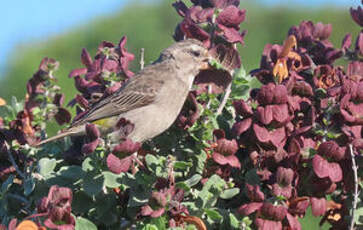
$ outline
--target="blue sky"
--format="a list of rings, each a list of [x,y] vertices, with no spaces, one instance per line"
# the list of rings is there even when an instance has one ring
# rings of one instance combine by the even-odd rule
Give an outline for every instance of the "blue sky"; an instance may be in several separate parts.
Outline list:
[[[0,73],[5,69],[7,58],[16,45],[20,43],[27,43],[36,40],[46,39],[47,37],[61,33],[76,26],[86,23],[94,18],[102,15],[120,10],[126,4],[134,0],[44,0],[15,0],[11,1],[3,1],[0,10],[0,22],[2,23],[0,31]],[[356,5],[360,4],[360,0],[259,0],[264,4],[272,6],[282,4],[287,5],[293,3],[299,3],[305,6],[317,7],[326,4],[339,6]],[[155,1],[153,0],[137,0],[140,1]]]

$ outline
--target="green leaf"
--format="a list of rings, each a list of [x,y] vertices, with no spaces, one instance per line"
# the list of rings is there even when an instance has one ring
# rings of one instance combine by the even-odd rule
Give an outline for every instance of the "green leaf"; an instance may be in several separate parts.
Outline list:
[[[162,216],[157,218],[152,218],[151,220],[151,224],[154,224],[157,228],[159,230],[165,230],[166,228],[166,221],[165,217]]]
[[[92,158],[91,157],[87,157],[82,163],[82,167],[83,171],[87,172],[88,171],[93,171],[95,168],[92,162]]]
[[[141,229],[143,230],[158,230],[157,226],[153,224],[147,224],[146,226]]]
[[[191,191],[189,190],[191,189],[189,185],[184,182],[177,182],[175,185],[176,187],[182,189],[187,192]]]
[[[87,219],[82,217],[79,217],[76,219],[75,230],[97,230],[97,226],[91,222],[91,221]]]
[[[104,183],[106,187],[113,188],[119,187],[122,183],[122,176],[120,175],[118,175],[108,171],[106,171],[102,172],[102,173],[105,180]]]
[[[13,183],[13,181],[15,177],[16,176],[12,174],[6,179],[7,180],[3,182],[1,186],[1,194],[3,194],[8,191],[8,190],[11,186]]]
[[[52,173],[55,168],[57,163],[56,159],[50,159],[45,157],[40,159],[38,165],[38,171],[43,177],[47,177]]]
[[[174,164],[174,168],[177,169],[186,170],[194,165],[190,162],[180,161],[176,161]]]
[[[94,200],[90,197],[83,191],[77,191],[73,193],[72,210],[72,212],[77,213],[88,213],[89,210],[95,207],[95,205]]]
[[[61,167],[59,171],[56,173],[60,176],[68,179],[77,180],[82,178],[85,173],[80,166],[77,166],[74,165],[70,166],[65,166]]]
[[[102,191],[104,184],[104,178],[102,174],[90,173],[88,173],[84,176],[83,181],[83,188],[87,195],[91,196],[91,197],[96,195]]]
[[[35,184],[33,178],[28,178],[26,179],[25,180],[23,185],[24,191],[24,195],[26,196],[30,195],[33,191],[35,187]]]
[[[208,217],[212,219],[212,220],[216,222],[220,222],[223,218],[222,215],[219,214],[219,212],[213,209],[204,209],[204,211]]]
[[[229,213],[229,222],[231,227],[234,228],[239,228],[240,223],[239,222],[238,220],[233,213]]]
[[[213,60],[212,58],[209,62],[210,65],[216,69],[221,70],[219,69],[224,69],[223,65],[217,60],[213,58]]]
[[[199,174],[196,174],[194,175],[190,178],[185,181],[184,181],[186,185],[189,185],[187,186],[191,187],[199,183],[199,182],[202,178],[203,177]]]
[[[225,199],[230,199],[238,194],[239,194],[240,190],[239,188],[231,188],[233,189],[228,189],[223,191],[220,196],[220,198]]]
[[[23,110],[23,103],[17,101],[17,100],[15,96],[12,96],[11,101],[11,107],[14,109],[16,114]]]
[[[361,208],[357,208],[355,211],[355,217],[354,221],[356,225],[363,225],[363,207],[359,207]]]

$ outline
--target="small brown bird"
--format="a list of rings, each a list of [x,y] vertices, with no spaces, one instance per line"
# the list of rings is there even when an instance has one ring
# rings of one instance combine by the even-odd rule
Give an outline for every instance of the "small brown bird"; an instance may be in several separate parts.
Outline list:
[[[196,40],[188,39],[176,43],[163,51],[157,61],[146,67],[131,79],[115,93],[99,101],[81,118],[73,122],[69,128],[57,135],[42,141],[37,145],[39,145],[68,136],[74,136],[85,135],[85,127],[87,123],[95,123],[103,135],[110,134],[112,141],[118,141],[121,135],[116,127],[117,123],[122,117],[134,124],[134,129],[128,136],[133,142],[142,142],[152,138],[160,134],[170,127],[177,117],[181,110],[191,88],[195,77],[201,70],[209,68],[209,63],[211,57],[207,49],[203,47],[202,43]]]

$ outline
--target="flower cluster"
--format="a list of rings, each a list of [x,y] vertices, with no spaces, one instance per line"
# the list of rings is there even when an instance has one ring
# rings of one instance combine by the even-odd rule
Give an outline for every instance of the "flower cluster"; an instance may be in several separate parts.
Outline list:
[[[260,89],[251,91],[251,99],[234,101],[234,107],[238,116],[232,130],[249,159],[247,166],[257,169],[260,182],[255,185],[245,185],[249,201],[239,208],[239,212],[244,215],[255,214],[255,225],[260,229],[281,229],[288,226],[293,229],[301,229],[297,217],[303,215],[310,203],[313,215],[322,216],[336,228],[349,225],[344,217],[347,208],[346,197],[352,194],[352,167],[349,146],[356,150],[362,139],[362,125],[361,118],[363,109],[362,96],[362,88],[363,64],[360,51],[363,45],[360,41],[363,32],[358,36],[355,49],[350,51],[350,34],[344,39],[342,48],[336,50],[329,40],[331,26],[304,20],[299,26],[294,26],[290,29],[284,45],[267,45],[264,50],[260,68],[251,72],[264,84]],[[334,65],[334,61],[345,55],[350,61],[345,72],[342,67]],[[363,12],[360,7],[356,10],[351,10],[352,17],[358,24]]]

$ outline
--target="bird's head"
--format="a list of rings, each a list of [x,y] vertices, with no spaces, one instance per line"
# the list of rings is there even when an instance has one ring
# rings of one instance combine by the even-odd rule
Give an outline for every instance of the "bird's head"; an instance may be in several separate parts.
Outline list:
[[[179,68],[193,69],[195,75],[200,71],[206,69],[210,67],[209,63],[212,57],[207,50],[200,41],[193,39],[188,39],[176,43],[164,50],[161,55],[161,59],[170,59],[174,60]]]

